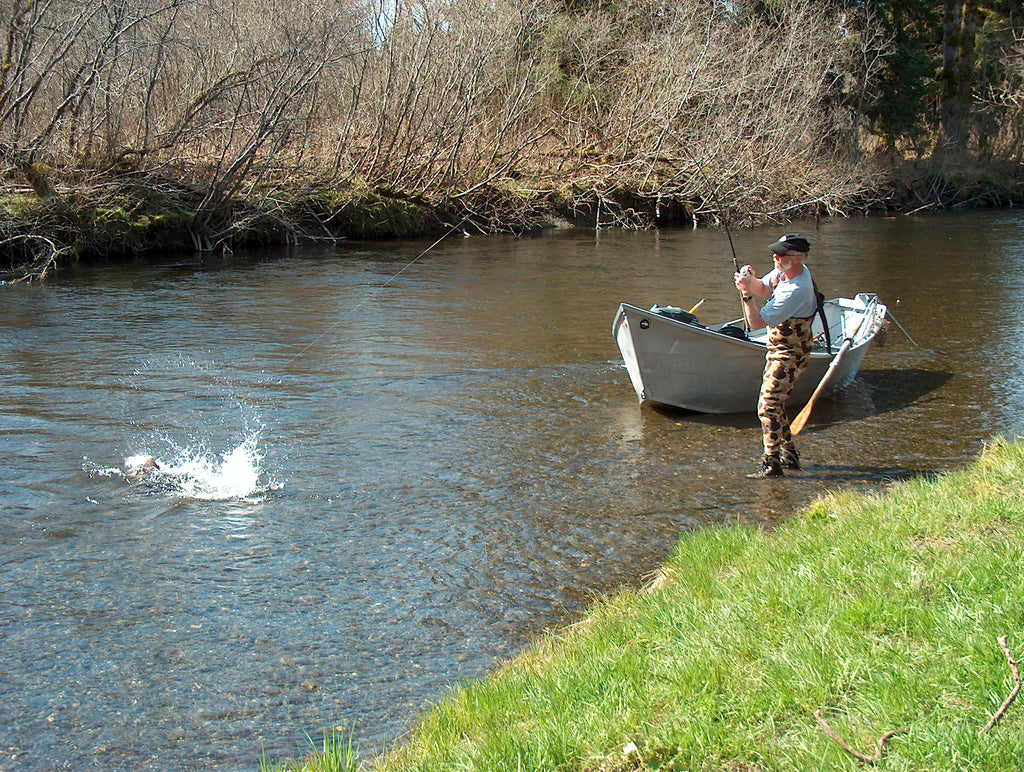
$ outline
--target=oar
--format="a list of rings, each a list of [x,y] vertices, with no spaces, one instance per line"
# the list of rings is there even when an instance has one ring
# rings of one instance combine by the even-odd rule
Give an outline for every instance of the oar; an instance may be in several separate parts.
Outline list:
[[[888,318],[892,320],[897,326],[904,335],[914,346],[916,348],[920,349],[920,346],[916,342],[909,334],[896,318],[892,314],[887,308],[887,314]]]
[[[861,326],[868,317],[867,308],[864,315],[850,334],[844,341],[840,349],[830,363],[823,377],[815,389],[805,406],[791,423],[790,430],[793,437],[797,436],[803,429],[809,417],[815,403],[820,394],[828,383],[834,371],[842,358],[850,347]]]
[[[689,314],[694,314],[700,307],[705,302],[704,298],[700,299],[694,306],[689,309]]]

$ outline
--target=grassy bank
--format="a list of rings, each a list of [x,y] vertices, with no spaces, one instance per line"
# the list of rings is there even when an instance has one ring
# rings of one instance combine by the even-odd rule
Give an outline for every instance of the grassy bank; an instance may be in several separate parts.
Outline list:
[[[1009,657],[1021,658],[1024,641],[1024,444],[998,441],[967,469],[940,477],[902,482],[882,494],[869,496],[840,493],[822,499],[771,532],[738,526],[687,534],[653,586],[644,592],[625,592],[596,605],[579,625],[547,638],[488,677],[457,690],[426,715],[408,743],[372,763],[379,770],[771,770],[854,769],[864,764],[839,744],[871,758],[882,735],[897,730],[881,751],[881,768],[892,770],[1020,770],[1024,753],[1024,704],[1012,704],[989,731],[983,730],[1016,685]],[[351,749],[343,742],[302,762],[266,766],[299,769],[354,769]],[[1009,656],[998,643],[1007,635]],[[830,737],[816,715],[837,735]]]

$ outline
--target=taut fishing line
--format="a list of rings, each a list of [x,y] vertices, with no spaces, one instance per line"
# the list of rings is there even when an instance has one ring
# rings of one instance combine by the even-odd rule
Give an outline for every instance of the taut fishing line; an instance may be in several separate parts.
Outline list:
[[[303,356],[321,340],[332,333],[364,305],[395,281],[428,253],[451,235],[460,229],[469,217],[467,216],[453,226],[435,241],[403,266],[383,283],[345,312],[322,332],[310,340],[307,345],[282,364],[287,364],[296,360]]]
[[[219,458],[206,450],[207,439],[192,437],[174,439],[173,431],[150,432],[143,444],[148,445],[157,440],[174,456],[169,461],[158,457],[160,452],[150,448],[140,449],[134,440],[132,450],[125,459],[123,468],[90,468],[90,472],[104,476],[119,476],[138,486],[146,493],[162,492],[192,499],[224,500],[257,498],[283,487],[282,483],[267,478],[262,466],[264,455],[258,448],[265,425],[257,416],[255,431],[250,424],[251,418],[246,417],[243,441],[228,452],[219,454]],[[395,281],[466,222],[468,216],[452,227],[344,313],[324,330],[281,364],[286,365],[305,355],[319,341],[333,332],[358,310]],[[233,392],[238,386],[237,382],[233,390],[230,385],[220,398],[231,398],[239,407],[250,408],[248,400]],[[273,378],[265,373],[258,383],[267,383]]]
[[[704,173],[701,166],[689,151],[684,142],[674,135],[680,147],[693,164],[698,174],[708,188],[714,203],[721,216],[721,221],[726,232],[733,258],[735,272],[739,274],[740,268],[736,252],[728,224],[728,218],[726,210],[722,207],[715,188]],[[745,329],[749,332],[749,326],[746,315],[745,307],[741,302],[741,313]]]

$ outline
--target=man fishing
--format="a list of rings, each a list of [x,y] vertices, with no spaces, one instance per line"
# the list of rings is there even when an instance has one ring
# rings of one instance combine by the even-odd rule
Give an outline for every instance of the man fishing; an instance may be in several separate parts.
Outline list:
[[[796,380],[806,368],[813,342],[812,324],[817,308],[816,292],[809,269],[804,263],[810,248],[808,240],[800,234],[786,234],[769,247],[773,255],[774,269],[759,279],[749,265],[743,266],[734,276],[735,284],[742,296],[744,316],[750,330],[756,330],[768,326],[766,361],[757,410],[763,432],[763,454],[758,470],[747,476],[755,480],[784,476],[783,469],[800,470],[799,456],[795,447],[785,406]],[[755,296],[768,299],[760,311],[754,301]]]

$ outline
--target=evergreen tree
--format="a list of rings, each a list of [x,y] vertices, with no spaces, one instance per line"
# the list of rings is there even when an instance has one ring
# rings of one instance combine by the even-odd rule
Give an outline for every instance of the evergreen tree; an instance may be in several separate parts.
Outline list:
[[[927,0],[867,0],[861,4],[861,12],[871,13],[884,26],[891,36],[893,47],[886,57],[886,66],[874,97],[863,109],[871,130],[890,146],[903,138],[915,145],[927,131],[931,96],[934,90],[934,75],[937,66],[936,53],[940,17],[935,3]]]

